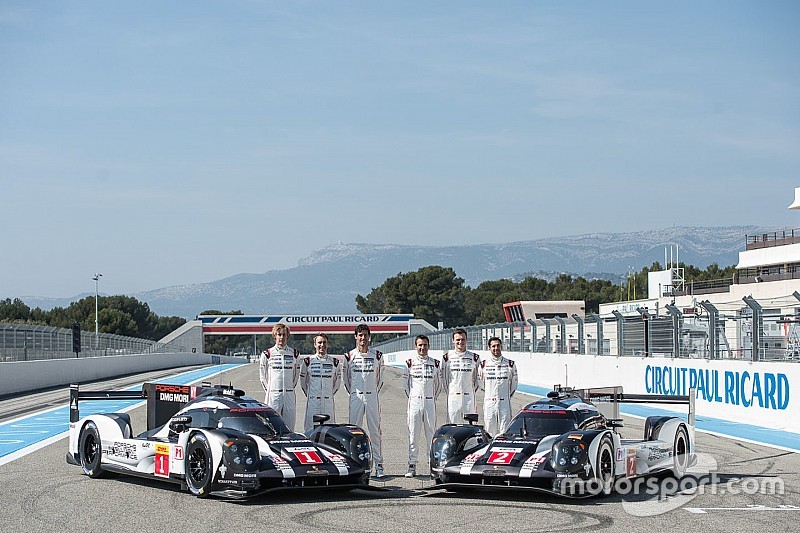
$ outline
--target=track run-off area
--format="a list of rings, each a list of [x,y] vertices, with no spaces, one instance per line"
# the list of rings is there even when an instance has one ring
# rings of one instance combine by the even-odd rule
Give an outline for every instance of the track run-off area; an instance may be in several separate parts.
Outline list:
[[[341,492],[307,491],[270,494],[244,502],[196,498],[172,484],[124,476],[108,479],[89,479],[78,467],[67,464],[68,388],[0,400],[0,522],[4,531],[214,531],[262,531],[273,528],[288,531],[449,531],[453,530],[552,531],[780,531],[796,530],[800,515],[800,454],[697,431],[697,448],[701,460],[693,470],[700,483],[678,483],[667,475],[656,479],[654,494],[630,490],[600,498],[573,500],[535,493],[473,491],[459,494],[423,490],[430,486],[427,464],[418,464],[418,478],[403,478],[407,465],[406,403],[400,369],[388,367],[381,396],[383,441],[387,479],[374,485],[390,490]],[[140,388],[143,380],[185,384],[204,381],[231,383],[256,399],[263,400],[257,363],[155,373],[91,384],[87,390]],[[129,409],[135,434],[145,429],[145,410],[141,401],[112,407],[112,402],[81,402],[81,413]],[[636,438],[643,433],[643,419],[626,416],[622,436]],[[347,396],[343,388],[336,396],[337,421],[347,421]],[[297,420],[303,420],[305,399],[298,386]],[[519,392],[513,399],[517,410],[533,398]],[[444,400],[438,399],[438,420],[444,421]]]

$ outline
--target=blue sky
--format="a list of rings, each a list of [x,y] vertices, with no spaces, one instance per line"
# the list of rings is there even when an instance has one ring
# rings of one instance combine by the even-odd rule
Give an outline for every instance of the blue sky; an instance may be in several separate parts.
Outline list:
[[[314,250],[338,241],[442,245],[517,241],[598,231],[624,232],[678,225],[800,227],[796,212],[787,211],[800,177],[800,5],[791,1],[618,2],[372,2],[186,1],[182,2],[4,1],[0,5],[0,219],[3,228],[0,297],[41,296],[65,297],[94,290],[93,273],[102,272],[101,293],[119,294],[291,267]]]

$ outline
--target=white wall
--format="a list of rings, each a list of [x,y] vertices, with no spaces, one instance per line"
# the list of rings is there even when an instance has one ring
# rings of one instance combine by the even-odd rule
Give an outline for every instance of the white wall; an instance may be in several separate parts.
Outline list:
[[[198,320],[185,322],[181,327],[159,340],[159,342],[166,345],[179,352],[189,352],[193,350],[197,352],[202,352],[204,348],[204,342],[202,322]]]
[[[176,367],[217,363],[242,362],[242,358],[237,358],[198,353],[181,352],[177,353],[114,356],[67,359],[0,363],[0,395],[31,391],[44,388],[86,382],[118,376]]]
[[[503,353],[518,364],[520,383],[549,388],[556,384],[580,388],[614,386],[622,386],[625,392],[635,394],[687,394],[690,387],[697,388],[696,415],[780,430],[800,432],[800,402],[797,397],[800,392],[800,364],[788,362],[747,362],[743,361],[601,356],[569,354],[517,353]],[[387,364],[399,365],[416,352],[408,351],[387,355]],[[485,358],[488,352],[479,352]]]

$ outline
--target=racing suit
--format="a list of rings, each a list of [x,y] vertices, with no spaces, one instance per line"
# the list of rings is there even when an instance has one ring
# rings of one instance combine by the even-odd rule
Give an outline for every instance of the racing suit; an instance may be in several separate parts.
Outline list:
[[[479,380],[481,387],[484,391],[484,423],[485,429],[491,436],[496,436],[505,432],[509,426],[512,418],[511,398],[517,389],[518,381],[518,373],[514,362],[502,356],[496,358],[492,356],[480,362],[479,369]]]
[[[464,424],[464,414],[477,413],[476,392],[478,388],[478,378],[479,356],[472,352],[466,351],[461,353],[457,352],[445,352],[442,359],[443,363],[443,387],[447,393],[447,410],[449,424]]]
[[[299,352],[287,346],[282,349],[274,346],[261,354],[259,372],[261,384],[265,391],[265,403],[271,407],[282,417],[289,429],[293,431],[296,414],[296,405],[295,388],[299,378]]]
[[[304,432],[309,432],[313,427],[313,414],[325,414],[330,416],[329,423],[335,423],[335,415],[334,396],[340,387],[341,381],[341,371],[340,360],[328,355],[321,357],[316,354],[311,356],[303,357],[300,364],[300,385],[307,398]]]
[[[440,362],[428,356],[415,355],[412,359],[407,360],[404,374],[404,387],[408,400],[408,416],[407,421],[409,433],[409,465],[416,465],[418,454],[417,440],[424,426],[425,436],[429,448],[436,425],[436,416],[435,399],[439,396],[441,385]]]
[[[344,355],[343,379],[345,387],[350,395],[349,404],[349,423],[360,426],[366,414],[367,429],[371,444],[373,462],[377,465],[382,465],[380,410],[379,393],[383,385],[383,358],[382,353],[371,348],[365,353],[360,353],[357,348]]]

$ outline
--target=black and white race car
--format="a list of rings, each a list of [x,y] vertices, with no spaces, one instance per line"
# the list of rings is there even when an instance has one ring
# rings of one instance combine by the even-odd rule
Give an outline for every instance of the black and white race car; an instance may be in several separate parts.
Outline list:
[[[275,490],[309,488],[353,489],[368,488],[371,463],[370,441],[364,431],[356,426],[344,424],[324,424],[328,416],[315,416],[317,426],[307,435],[293,433],[272,408],[244,395],[243,391],[225,386],[188,386],[148,383],[138,392],[108,391],[81,391],[73,384],[70,395],[70,421],[68,462],[82,467],[85,474],[94,479],[113,472],[178,482],[196,496],[205,497],[213,494],[233,498],[243,498]],[[147,398],[147,431],[134,436],[129,415],[120,413],[97,414],[79,418],[79,400],[136,399]]]
[[[447,424],[438,429],[432,441],[430,461],[431,474],[435,482],[431,489],[443,488],[453,490],[470,487],[526,489],[572,497],[582,497],[610,493],[618,480],[669,471],[680,479],[695,461],[694,432],[694,405],[689,396],[623,395],[621,387],[575,390],[559,387],[544,398],[526,406],[515,416],[506,432],[493,438],[476,424],[477,415],[467,415],[468,424]],[[646,419],[643,439],[623,439],[617,431],[622,425],[619,415],[619,402],[633,402],[641,403],[690,403],[688,422],[676,416],[651,416]],[[611,409],[609,416],[602,414],[598,406]]]

